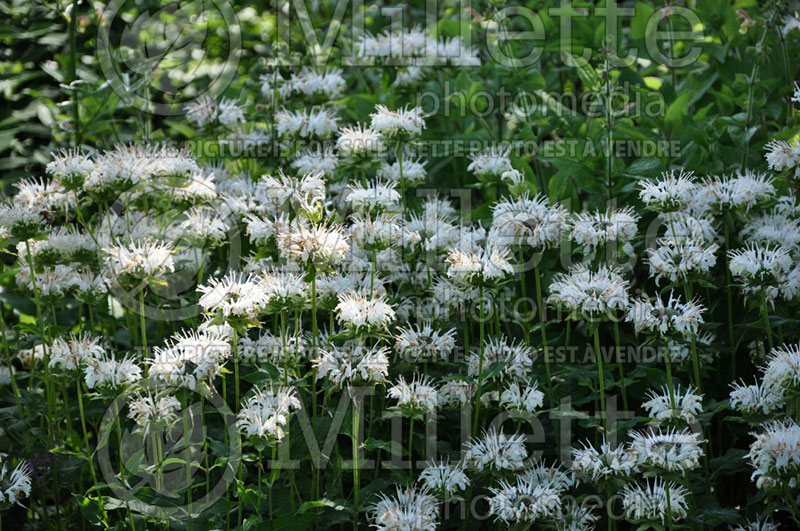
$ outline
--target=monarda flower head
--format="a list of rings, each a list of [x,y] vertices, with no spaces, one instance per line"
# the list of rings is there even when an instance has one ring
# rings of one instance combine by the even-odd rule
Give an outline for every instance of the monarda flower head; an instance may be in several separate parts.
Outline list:
[[[398,377],[396,384],[387,390],[387,397],[397,400],[397,405],[404,415],[411,417],[422,415],[435,411],[437,403],[437,391],[428,377],[415,374],[411,381],[408,383],[402,375]]]
[[[693,179],[693,173],[681,171],[676,175],[674,171],[664,172],[659,179],[654,182],[646,181],[640,181],[640,198],[650,209],[662,212],[669,212],[683,209],[690,203],[697,190],[697,186]]]
[[[486,243],[486,245],[467,250],[457,248],[450,250],[446,258],[448,276],[461,285],[469,285],[475,282],[487,283],[498,282],[508,275],[513,273],[514,269],[510,261],[510,254],[507,248]]]
[[[616,310],[626,310],[629,304],[628,293],[628,282],[615,270],[602,265],[595,271],[590,270],[586,264],[578,264],[570,269],[568,273],[561,273],[556,275],[549,288],[551,293],[547,301],[554,306],[564,308],[572,314],[593,317],[597,317]]]
[[[419,480],[431,491],[438,494],[441,499],[448,501],[456,494],[465,490],[470,485],[470,481],[464,471],[464,467],[462,463],[453,465],[448,461],[431,462],[420,474]]]
[[[695,392],[695,389],[691,386],[682,393],[678,385],[670,398],[669,388],[665,387],[658,391],[650,391],[647,401],[642,404],[643,408],[648,411],[648,416],[660,423],[678,420],[690,424],[697,422],[697,418],[703,411],[702,401],[703,397]]]
[[[284,427],[288,425],[289,418],[293,410],[297,410],[303,407],[291,388],[283,387],[262,389],[256,388],[254,394],[246,398],[237,416],[237,426],[244,435],[269,442],[279,441],[284,438]]]
[[[3,459],[0,463],[0,504],[9,503],[22,505],[21,501],[30,495],[31,491],[31,468],[28,462],[21,462],[9,472],[7,460]]]
[[[489,236],[489,240],[497,244],[512,245],[524,245],[540,250],[555,246],[561,241],[562,233],[568,229],[568,211],[559,204],[550,204],[546,197],[539,195],[531,197],[526,193],[516,198],[505,198],[492,207],[493,217]]]
[[[583,447],[572,448],[571,452],[573,462],[572,469],[578,478],[596,482],[612,477],[623,477],[630,476],[639,471],[639,453],[628,445],[622,444],[613,447],[604,438],[599,448],[595,448],[588,443],[583,443]]]
[[[509,158],[510,148],[504,148],[496,146],[492,146],[489,150],[471,156],[472,161],[466,169],[472,172],[482,180],[493,178],[498,178],[506,172],[513,169]]]
[[[665,278],[674,284],[683,281],[692,276],[701,276],[707,273],[716,263],[716,252],[720,247],[715,243],[709,243],[692,238],[659,238],[656,243],[656,247],[647,249],[647,259],[650,269],[650,275],[655,277],[656,283]]]
[[[379,501],[369,507],[368,511],[372,527],[380,531],[435,531],[439,523],[439,501],[425,488],[419,489],[415,487],[404,488],[397,486],[396,496],[388,496],[382,493],[379,494]]]
[[[491,468],[495,470],[518,470],[524,467],[524,461],[528,458],[528,453],[524,443],[525,439],[524,435],[515,434],[510,436],[492,427],[479,438],[474,438],[467,442],[467,451],[465,455],[465,461],[471,466],[479,470],[486,468]]]
[[[622,503],[626,518],[635,522],[658,522],[664,525],[668,519],[673,522],[684,519],[688,513],[687,497],[689,493],[685,488],[673,482],[665,483],[664,479],[657,479],[625,484],[622,494],[623,496]]]
[[[384,297],[369,298],[353,291],[339,295],[339,302],[336,308],[337,320],[353,330],[383,330],[394,320],[395,313]]]
[[[208,284],[198,286],[197,290],[202,294],[198,302],[205,312],[219,316],[225,320],[240,319],[253,322],[264,309],[268,302],[266,291],[260,279],[255,275],[247,275],[237,272],[229,272],[223,279],[209,278]]]
[[[620,247],[626,255],[631,255],[633,251],[632,242],[637,233],[637,223],[639,218],[631,207],[619,210],[608,210],[604,212],[583,212],[576,215],[571,224],[570,237],[574,242],[583,247],[584,255],[593,256],[599,246],[607,247],[612,244],[616,247]]]
[[[640,466],[653,468],[664,471],[681,473],[697,468],[704,453],[701,445],[704,441],[700,439],[698,434],[685,429],[681,431],[671,428],[664,430],[657,428],[647,432],[632,432],[631,448],[638,454]]]
[[[752,244],[746,248],[731,250],[728,254],[730,271],[734,278],[741,286],[743,292],[747,295],[766,298],[767,302],[774,304],[775,299],[780,298],[791,301],[800,291],[800,266],[792,257],[790,250],[783,246],[774,248]]]
[[[376,347],[368,348],[362,344],[352,341],[348,341],[342,346],[332,346],[326,349],[321,349],[319,358],[312,361],[319,379],[328,378],[336,387],[342,387],[346,384],[353,385],[360,383],[376,383],[384,381],[388,374],[389,362],[388,355],[389,349],[385,347]]]
[[[90,156],[77,149],[70,149],[68,150],[62,150],[58,153],[53,154],[53,160],[46,165],[46,172],[67,190],[80,190],[86,177],[94,170],[94,162]]]
[[[318,269],[323,270],[329,268],[332,264],[340,262],[345,258],[350,249],[344,231],[335,226],[317,225],[307,226],[302,223],[294,222],[285,230],[276,235],[276,241],[278,248],[287,259],[298,263],[312,265]]]
[[[664,303],[661,298],[657,298],[653,301],[646,299],[638,299],[633,301],[627,313],[627,320],[633,323],[637,333],[648,332],[664,335],[677,335],[685,337],[690,337],[697,334],[699,327],[703,322],[703,314],[706,308],[701,304],[694,301],[683,302],[671,291],[668,301]]]
[[[797,488],[800,475],[800,428],[794,419],[791,418],[772,422],[762,425],[763,431],[751,433],[755,438],[746,457],[749,458],[751,466],[755,469],[752,475],[758,488],[780,488],[787,487],[791,489]]]
[[[416,325],[407,328],[399,327],[395,342],[395,349],[402,358],[412,361],[425,360],[431,361],[435,359],[447,360],[457,344],[455,338],[456,332],[454,328],[446,331],[433,329],[429,322],[422,326]]]
[[[344,158],[355,159],[361,159],[370,158],[385,151],[385,147],[382,135],[373,129],[362,124],[359,124],[355,127],[351,128],[347,127],[340,129],[336,144],[336,148],[339,155]]]
[[[136,423],[137,431],[141,431],[145,437],[150,433],[156,431],[168,431],[173,428],[179,419],[177,414],[181,409],[181,404],[175,396],[162,393],[155,396],[148,394],[135,393],[128,405],[129,410],[128,417]]]
[[[389,110],[386,106],[378,104],[375,109],[375,112],[370,115],[371,119],[371,129],[382,135],[385,139],[395,141],[406,141],[420,135],[425,126],[422,107],[402,108],[395,111]]]

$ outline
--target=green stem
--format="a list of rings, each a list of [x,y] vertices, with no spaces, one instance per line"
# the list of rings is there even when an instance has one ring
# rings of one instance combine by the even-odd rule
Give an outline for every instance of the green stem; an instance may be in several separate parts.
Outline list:
[[[235,400],[234,412],[238,413],[240,406],[240,389],[239,370],[238,347],[238,333],[236,327],[233,327],[233,343],[232,347],[233,351],[234,367],[234,378]],[[238,495],[237,520],[238,529],[241,529],[243,514],[243,505],[242,496]],[[243,484],[243,470],[242,461],[239,459],[237,474],[238,482],[239,486]],[[241,434],[237,429],[237,437],[239,440],[239,446],[241,449]]]
[[[540,328],[542,343],[542,350],[544,354],[546,373],[548,396],[551,406],[554,407],[552,384],[552,380],[548,348],[548,344],[546,330],[546,326],[545,309],[543,305],[541,282],[541,272],[537,264],[535,268],[535,284],[536,290],[538,311],[540,319]]]
[[[481,391],[483,375],[484,351],[484,297],[483,299],[484,289],[483,284],[480,284],[479,289],[479,361],[477,385],[475,396],[475,412],[473,420],[472,432],[473,436],[477,436],[477,431],[481,405]]]
[[[702,393],[702,385],[696,341],[696,333],[692,332],[690,334],[690,340],[692,357],[692,361],[695,384],[698,392]],[[691,281],[687,280],[686,285],[687,302],[690,302],[694,299]]]
[[[353,523],[354,529],[358,529],[359,525],[359,509],[360,505],[359,494],[360,487],[359,450],[358,446],[359,440],[360,414],[358,399],[353,401],[353,409],[351,435],[353,467],[354,497],[354,516]]]
[[[68,31],[69,43],[69,55],[70,59],[69,64],[70,83],[77,81],[77,55],[76,50],[77,46],[76,41],[76,25],[78,2],[72,3],[72,10],[69,17]],[[79,108],[79,91],[73,84],[71,97],[74,123],[73,127],[74,133],[74,141],[76,146],[80,145],[82,141]]]
[[[318,334],[317,311],[316,278],[316,266],[312,264],[311,275],[311,288],[312,310],[312,354],[313,358],[317,358],[317,351],[319,343]],[[317,422],[317,384],[316,371],[312,371],[312,413],[313,429],[316,434]],[[313,471],[314,495],[315,499],[319,499],[320,485],[320,473],[315,465]]]
[[[762,299],[762,309],[764,325],[767,333],[768,343],[771,352],[774,347],[773,338],[771,326],[770,322],[765,288],[762,287],[761,291]]]
[[[82,382],[79,377],[76,381],[77,394],[79,407],[79,412],[84,439],[84,443],[86,451],[86,455],[89,466],[94,486],[98,484],[97,475],[93,463],[93,453],[90,446],[89,437],[85,417],[85,412],[83,403]],[[103,500],[101,496],[98,496],[98,500],[100,504],[101,511],[103,515],[103,520],[107,522],[107,516],[105,512]]]
[[[625,374],[624,363],[621,358],[620,347],[620,339],[619,324],[617,316],[615,311],[613,318],[613,327],[615,342],[616,360],[619,366],[619,373],[623,398],[623,408],[627,411],[629,410],[628,406],[627,387],[625,381]]]
[[[409,444],[408,448],[410,465],[411,476],[413,481],[414,476],[415,466],[413,452],[413,447],[414,425],[414,418],[412,417],[410,418],[409,433]]]
[[[599,326],[594,329],[594,345],[598,372],[600,395],[601,414],[605,431],[608,431],[605,407],[606,402],[605,397],[604,372],[602,354],[600,349],[599,334]]]

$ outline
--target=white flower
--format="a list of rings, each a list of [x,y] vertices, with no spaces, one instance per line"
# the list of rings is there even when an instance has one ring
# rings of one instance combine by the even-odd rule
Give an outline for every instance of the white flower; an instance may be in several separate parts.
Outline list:
[[[691,275],[702,275],[708,272],[716,263],[716,252],[720,247],[715,243],[708,244],[702,241],[689,238],[678,239],[666,238],[661,238],[656,241],[657,248],[647,248],[647,258],[650,268],[650,274],[655,277],[657,285],[662,278],[667,278],[672,284],[684,279]]]
[[[184,108],[186,112],[186,116],[189,121],[194,124],[201,127],[214,121],[217,117],[219,113],[219,108],[214,98],[207,94],[206,94],[186,104]]]
[[[30,495],[31,489],[31,466],[26,462],[21,462],[13,469],[9,475],[7,471],[7,463],[3,462],[0,471],[0,503],[4,502],[15,503],[22,505],[20,501]]]
[[[364,188],[361,184],[350,185],[350,190],[344,198],[357,210],[369,210],[379,207],[383,209],[392,209],[398,207],[401,199],[400,193],[396,191],[394,182],[390,181],[385,183],[377,182]]]
[[[335,226],[315,225],[309,228],[303,224],[295,222],[286,230],[276,234],[276,242],[279,250],[289,259],[303,263],[311,263],[322,268],[332,262],[339,262],[344,259],[350,248],[343,231]]]
[[[101,359],[105,354],[105,350],[101,344],[103,339],[97,337],[93,337],[88,333],[84,332],[78,335],[71,334],[67,339],[61,338],[56,338],[50,347],[50,360],[49,364],[52,368],[60,366],[66,370],[73,370],[81,367],[86,364],[88,360]]]
[[[466,443],[467,449],[464,457],[466,462],[471,466],[481,470],[485,468],[492,468],[496,470],[517,470],[523,467],[528,455],[524,442],[525,436],[518,433],[507,437],[502,431],[498,432],[495,427],[491,427],[488,431],[484,430],[482,437],[472,439]]]
[[[530,523],[540,520],[550,520],[555,519],[561,514],[562,506],[561,495],[562,491],[554,485],[548,482],[540,482],[536,476],[531,474],[521,474],[513,483],[505,480],[500,480],[498,488],[488,488],[493,496],[489,498],[489,512],[505,524]]]
[[[380,531],[434,531],[438,528],[439,512],[439,504],[436,498],[429,493],[428,489],[423,488],[419,490],[414,486],[404,489],[398,486],[396,492],[396,496],[391,497],[379,492],[379,501],[369,507],[369,515],[372,522],[371,526]]]
[[[468,383],[462,380],[448,380],[439,389],[437,399],[439,408],[443,408],[452,407],[457,408],[464,405],[471,400],[476,390],[476,386]]]
[[[475,280],[488,281],[498,280],[509,274],[513,273],[514,269],[510,262],[510,254],[508,248],[490,244],[484,247],[478,247],[465,251],[459,248],[451,249],[446,258],[447,266],[447,275],[458,283],[469,285]]]
[[[397,405],[403,410],[412,415],[418,413],[427,413],[435,410],[437,402],[437,391],[427,376],[420,376],[416,373],[411,381],[408,383],[402,375],[398,377],[397,381],[392,387],[387,390],[387,397],[397,400]]]
[[[527,245],[537,249],[541,249],[554,246],[560,242],[562,234],[568,227],[568,214],[565,208],[558,204],[550,205],[546,197],[537,194],[532,199],[527,192],[518,198],[502,200],[492,207],[493,215],[489,239],[498,244],[516,244]]]
[[[230,127],[237,125],[235,124],[244,123],[246,121],[243,110],[236,102],[223,98],[219,104],[219,113],[217,119],[223,126]]]
[[[47,164],[46,169],[47,173],[53,177],[55,181],[68,189],[80,189],[86,177],[91,173],[94,168],[94,163],[90,155],[84,154],[80,149],[61,150],[59,154],[53,154],[53,160]]]
[[[358,124],[357,126],[352,128],[346,127],[340,129],[336,144],[336,148],[340,156],[353,158],[366,157],[383,152],[385,148],[382,136],[375,130],[362,124]]]
[[[648,400],[642,404],[642,407],[648,411],[648,416],[659,422],[679,419],[684,421],[689,424],[695,423],[703,410],[702,402],[703,396],[696,393],[694,388],[690,386],[682,395],[679,385],[674,390],[672,401],[670,398],[669,390],[665,385],[660,392],[651,390],[648,396]],[[674,399],[674,408],[671,406]]]
[[[773,386],[782,389],[796,389],[800,388],[800,344],[793,345],[782,345],[772,349],[767,357],[766,366],[762,369],[764,374],[763,377],[764,384],[769,387]]]
[[[585,442],[582,448],[571,448],[573,462],[572,471],[580,477],[588,479],[594,482],[617,476],[630,476],[638,471],[639,454],[628,445],[620,444],[613,448],[603,437],[599,450]]]
[[[368,298],[353,291],[339,295],[339,302],[335,309],[337,320],[349,327],[356,329],[364,327],[385,329],[394,319],[395,313],[384,297]]]
[[[742,382],[734,382],[731,384],[730,401],[731,407],[745,414],[752,415],[760,414],[767,415],[783,406],[785,398],[783,390],[776,386],[768,382],[756,383],[752,385],[747,385]]]
[[[640,181],[640,198],[649,208],[662,212],[681,210],[691,202],[698,188],[693,179],[693,173],[680,170],[677,176],[674,171],[662,173],[661,178],[655,182],[645,181]]]
[[[299,174],[303,175],[320,172],[327,176],[333,176],[339,162],[337,157],[332,148],[328,148],[323,151],[320,147],[316,149],[308,149],[297,154],[295,160],[291,163],[291,167],[297,170]]]
[[[633,301],[628,311],[626,320],[633,322],[636,332],[640,333],[645,331],[658,333],[662,335],[673,334],[678,334],[685,337],[690,337],[697,334],[699,327],[704,321],[702,316],[706,309],[703,305],[695,301],[683,302],[671,290],[669,298],[665,305],[661,298],[657,298],[653,301],[644,298]]]
[[[447,360],[456,346],[456,330],[452,329],[445,331],[432,329],[430,322],[421,326],[417,325],[406,328],[399,327],[395,343],[395,348],[400,355],[410,361],[425,360],[433,360],[437,358],[441,360]]]
[[[467,170],[473,172],[479,177],[498,177],[513,169],[509,158],[510,148],[504,148],[493,146],[490,149],[484,152],[471,156],[472,161],[467,168]]]
[[[371,129],[389,139],[414,137],[419,135],[425,127],[425,122],[423,116],[423,110],[420,106],[411,108],[407,107],[399,109],[395,111],[390,110],[385,106],[380,104],[375,107],[375,113],[370,114],[371,120]]]
[[[790,218],[787,214],[779,213],[773,213],[771,214],[765,214],[749,219],[743,228],[740,232],[740,236],[748,242],[754,244],[762,243],[768,246],[785,246],[797,250],[800,246],[800,220]]]
[[[624,486],[622,502],[626,518],[636,521],[656,521],[665,524],[667,520],[667,514],[670,513],[670,520],[674,522],[687,517],[688,508],[686,498],[689,494],[685,488],[672,482],[665,484],[663,479],[658,478],[652,481],[646,480],[640,483],[629,483]]]
[[[524,378],[528,371],[532,366],[535,353],[534,348],[514,341],[510,342],[501,334],[499,337],[489,337],[484,344],[483,361],[483,367],[484,372],[495,363],[502,363],[503,367],[497,377]],[[477,376],[479,372],[480,356],[478,348],[473,348],[469,355],[468,362],[468,372],[470,376]]]
[[[305,138],[322,138],[332,135],[337,129],[338,117],[330,110],[323,108],[316,109],[295,111],[280,110],[275,116],[275,130],[279,136],[291,136]]]
[[[785,141],[776,140],[772,140],[765,145],[768,152],[765,156],[769,169],[778,172],[791,169],[800,164],[800,141],[795,141],[791,144]]]
[[[709,244],[714,243],[718,236],[716,228],[714,227],[713,220],[702,217],[696,217],[684,211],[675,211],[673,212],[659,213],[659,217],[666,226],[665,239],[680,240],[686,239],[702,242]]]
[[[600,515],[594,513],[592,504],[586,502],[580,503],[574,500],[565,500],[561,516],[555,523],[556,530],[561,531],[590,531],[594,529],[598,520],[600,519]]]
[[[728,254],[730,271],[736,281],[742,285],[742,291],[746,294],[760,297],[762,293],[771,304],[779,296],[787,300],[792,300],[800,290],[800,268],[787,247],[771,248],[752,244],[744,248],[731,250]]]
[[[792,489],[797,488],[800,469],[800,428],[794,419],[789,418],[781,421],[776,421],[765,424],[762,432],[750,434],[755,437],[755,441],[751,444],[749,452],[746,456],[755,470],[752,475],[752,479],[756,479],[756,484],[758,488],[788,487]]]
[[[631,448],[639,455],[639,464],[667,471],[685,472],[700,466],[700,461],[704,453],[701,445],[704,441],[700,440],[699,435],[686,429],[678,431],[673,428],[668,428],[663,432],[660,427],[646,432],[632,432]]]
[[[229,272],[223,279],[210,278],[207,285],[199,285],[197,289],[202,295],[198,302],[205,312],[221,314],[225,318],[238,318],[255,319],[268,303],[266,291],[256,275],[246,275],[236,272]]]
[[[129,410],[128,417],[136,423],[138,428],[145,436],[156,429],[167,431],[171,429],[178,421],[178,417],[177,413],[181,408],[181,404],[175,396],[160,394],[155,398],[151,395],[143,395],[137,392],[131,399],[128,405]]]
[[[41,232],[45,221],[40,213],[41,209],[21,203],[3,202],[0,206],[0,226],[4,227],[10,234],[21,239],[27,239],[37,235]]]
[[[278,441],[282,440],[284,436],[284,428],[288,423],[292,410],[296,410],[302,407],[300,402],[292,389],[286,387],[268,388],[260,389],[256,387],[255,394],[246,399],[237,416],[237,426],[247,437],[256,437]]]
[[[323,97],[329,100],[336,98],[344,91],[346,84],[340,69],[332,68],[320,73],[305,69],[299,74],[292,74],[289,80],[287,80],[281,88],[282,95],[287,96],[293,93],[297,94],[301,94],[308,98],[319,97]]]
[[[775,188],[772,183],[773,179],[765,174],[757,174],[748,170],[743,173],[740,171],[735,177],[728,177],[708,179],[703,186],[710,199],[709,203],[719,209],[731,209],[742,208],[747,211],[759,204],[770,200],[775,194]]]
[[[637,223],[639,218],[631,207],[620,210],[609,210],[605,212],[585,212],[577,214],[572,223],[570,234],[571,239],[583,247],[584,254],[591,254],[600,245],[606,245],[613,243],[622,247],[626,254],[632,254],[633,250],[631,242],[637,233]]]
[[[548,298],[548,302],[578,314],[589,315],[603,314],[609,311],[627,309],[629,303],[627,290],[628,284],[615,269],[608,269],[605,265],[601,265],[596,272],[590,270],[586,264],[578,264],[571,268],[567,274],[561,273],[557,274],[550,285],[551,294]]]
[[[238,352],[242,363],[271,363],[280,369],[286,359],[297,359],[305,355],[308,349],[307,343],[303,338],[293,335],[287,331],[288,337],[285,338],[286,345],[284,350],[282,338],[268,331],[262,331],[255,340],[245,336],[239,338]]]
[[[16,376],[14,376],[13,365],[0,365],[0,386],[8,385],[12,383],[12,379]]]
[[[377,171],[377,177],[397,182],[416,183],[420,183],[425,181],[427,177],[427,172],[425,168],[425,162],[422,162],[420,158],[414,159],[406,159],[404,158],[402,162],[402,176],[401,174],[400,161],[396,161],[391,164],[384,162]]]
[[[462,463],[452,465],[448,462],[440,461],[438,462],[432,461],[420,474],[419,480],[424,484],[426,488],[438,494],[446,501],[453,497],[457,493],[465,490],[470,485],[470,481],[466,474]]]
[[[767,518],[762,521],[759,516],[755,521],[750,521],[743,525],[733,526],[729,527],[729,531],[778,531],[781,529]]]
[[[158,276],[169,271],[174,271],[173,254],[173,245],[168,242],[160,242],[150,239],[139,240],[126,245],[112,245],[102,249],[106,255],[105,262],[112,276],[118,278],[123,275],[128,275],[138,278],[150,278]]]
[[[504,389],[500,397],[500,405],[508,408],[532,413],[543,406],[544,393],[538,390],[538,384],[534,381],[527,382],[522,384],[517,381],[512,381]]]
[[[149,373],[151,377],[160,378],[169,383],[188,386],[191,390],[195,388],[197,382],[212,379],[220,373],[222,365],[230,358],[231,347],[225,336],[212,332],[185,331],[174,335],[166,343],[164,348],[154,346],[153,357],[145,362],[150,366]]]
[[[84,370],[84,375],[86,384],[89,389],[100,388],[109,388],[113,390],[130,383],[134,383],[140,379],[142,373],[141,369],[131,356],[126,356],[119,360],[117,360],[107,355],[105,355],[100,358],[87,360]]]
[[[196,206],[185,212],[185,219],[178,225],[178,229],[182,236],[194,243],[204,243],[209,242],[218,243],[226,239],[227,233],[229,228],[216,211],[210,207],[202,206]]]
[[[388,357],[389,349],[385,347],[377,347],[369,348],[357,343],[347,343],[342,346],[333,346],[326,350],[320,350],[320,357],[311,363],[316,369],[318,379],[327,378],[336,386],[342,387],[344,383],[355,384],[360,380],[364,382],[382,382],[388,374],[389,362]]]

